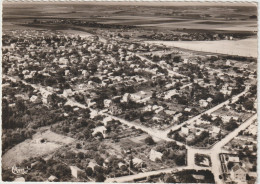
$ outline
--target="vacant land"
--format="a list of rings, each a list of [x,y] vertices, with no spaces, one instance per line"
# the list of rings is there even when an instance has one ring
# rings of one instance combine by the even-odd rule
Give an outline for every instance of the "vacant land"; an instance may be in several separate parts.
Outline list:
[[[193,42],[185,41],[146,41],[149,43],[162,44],[168,46],[177,47],[191,50],[208,52],[224,54],[235,55],[249,57],[257,57],[257,38],[247,38],[249,39],[239,40],[230,40],[210,41],[191,41]]]
[[[46,131],[40,134],[40,132],[35,134],[32,139],[28,139],[9,150],[3,155],[2,162],[3,168],[10,168],[16,164],[17,164],[21,163],[24,159],[28,159],[34,157],[42,156],[46,154],[49,154],[62,147],[63,146],[71,143],[75,140],[72,138],[57,134],[48,130]]]

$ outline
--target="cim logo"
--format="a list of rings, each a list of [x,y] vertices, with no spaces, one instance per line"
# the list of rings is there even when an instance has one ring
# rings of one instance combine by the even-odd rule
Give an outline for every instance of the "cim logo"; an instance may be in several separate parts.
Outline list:
[[[12,169],[12,173],[18,175],[20,175],[27,174],[29,169],[28,168],[24,169],[26,168],[19,168],[15,166],[13,166]]]

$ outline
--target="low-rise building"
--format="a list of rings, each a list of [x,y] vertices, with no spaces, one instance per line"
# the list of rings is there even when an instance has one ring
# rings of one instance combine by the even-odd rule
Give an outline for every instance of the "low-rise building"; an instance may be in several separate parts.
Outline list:
[[[133,164],[135,168],[141,168],[143,165],[144,161],[136,157],[132,159]]]
[[[189,128],[187,127],[181,127],[181,133],[185,135],[188,135],[189,133]]]
[[[112,104],[112,100],[106,99],[104,101],[104,106],[105,108],[109,108]]]
[[[238,164],[235,164],[237,165],[233,166],[230,172],[230,178],[234,181],[235,181],[239,183],[246,183],[246,175],[247,173],[245,169]]]
[[[71,171],[71,175],[76,178],[78,178],[85,172],[82,170],[76,166],[70,166]]]
[[[150,160],[154,161],[154,162],[159,159],[160,161],[162,158],[163,154],[159,152],[154,150],[155,149],[151,149],[149,159],[150,157]]]
[[[125,164],[121,162],[120,163],[119,161],[118,166],[121,170],[126,170],[127,168],[126,164]]]
[[[207,101],[202,99],[203,100],[199,100],[199,103],[201,107],[207,107],[208,106],[208,102]]]
[[[57,182],[58,180],[58,178],[56,176],[52,175],[48,178],[48,182]]]
[[[96,127],[93,132],[92,134],[93,136],[99,132],[103,135],[104,138],[106,138],[106,132],[107,130],[105,126],[98,126],[100,127]]]

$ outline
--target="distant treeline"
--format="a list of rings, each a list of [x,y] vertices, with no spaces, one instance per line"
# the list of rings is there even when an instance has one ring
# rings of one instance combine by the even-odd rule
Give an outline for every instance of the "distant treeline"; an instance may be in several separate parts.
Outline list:
[[[128,29],[137,28],[136,26],[128,25],[111,24],[107,24],[99,23],[92,21],[86,21],[78,20],[64,19],[46,20],[42,21],[44,20],[39,21],[36,19],[34,19],[34,21],[30,23],[28,23],[29,25],[44,24],[70,24],[80,26],[92,27],[97,28],[104,28],[124,29]]]
[[[255,33],[217,33],[211,32],[209,33],[196,32],[192,33],[179,34],[171,33],[155,33],[148,35],[141,35],[140,38],[143,38],[153,40],[174,41],[204,41],[223,40],[244,39],[249,37],[253,35],[255,35]],[[186,32],[186,30],[183,31]]]
[[[241,61],[258,62],[257,61],[257,59],[256,58],[248,57],[240,56],[229,55],[225,56],[221,56],[222,59],[227,59]]]

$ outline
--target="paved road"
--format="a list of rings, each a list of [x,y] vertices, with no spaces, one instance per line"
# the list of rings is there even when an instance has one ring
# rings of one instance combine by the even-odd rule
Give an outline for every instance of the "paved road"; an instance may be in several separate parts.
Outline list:
[[[194,168],[192,168],[188,166],[181,166],[177,167],[164,169],[153,171],[146,172],[142,173],[137,173],[139,174],[125,176],[114,178],[108,178],[103,182],[110,183],[115,182],[120,183],[129,182],[137,179],[141,179],[147,177],[161,174],[162,173],[167,173],[176,172],[188,169],[192,169]],[[196,166],[194,169],[203,170],[209,170],[203,167]]]
[[[161,66],[160,67],[167,70],[169,74],[173,76],[177,76],[189,78],[189,77],[186,76],[173,71],[168,69],[167,67]],[[153,61],[145,57],[140,55],[141,54],[134,54],[142,60],[148,61],[149,63],[154,64],[155,64]]]
[[[215,111],[219,109],[225,105],[226,105],[230,104],[230,100],[229,99],[227,100],[226,101],[221,103],[206,111],[190,119],[178,125],[174,125],[165,130],[165,133],[168,134],[171,130],[174,131],[180,128],[186,123],[195,123],[193,122],[197,120],[204,114],[210,114]],[[250,86],[247,86],[245,90],[239,94],[235,96],[232,98],[232,102],[234,102],[238,100],[240,96],[244,95],[249,90]]]
[[[221,168],[221,163],[219,158],[219,154],[223,151],[221,151],[222,147],[232,140],[235,136],[236,137],[241,130],[244,130],[254,122],[257,118],[257,114],[254,115],[242,124],[236,129],[229,134],[224,138],[216,144],[210,149],[210,153],[212,153],[211,157],[212,165],[212,170],[215,178],[215,182],[218,184],[220,184],[224,183],[224,181],[219,179],[219,175],[222,173]]]
[[[224,182],[218,178],[221,173],[222,173],[221,168],[221,164],[219,159],[219,155],[222,151],[222,147],[230,141],[237,136],[240,131],[245,129],[256,120],[258,114],[255,114],[245,122],[232,132],[220,141],[214,145],[211,149],[199,149],[193,148],[186,146],[187,150],[187,166],[172,168],[161,170],[141,173],[134,175],[115,178],[109,178],[104,182],[111,182],[115,181],[120,182],[125,182],[130,181],[134,179],[138,179],[149,176],[159,174],[162,172],[171,172],[175,169],[205,169],[204,167],[200,167],[195,164],[195,154],[206,154],[210,155],[212,163],[211,169],[213,174],[214,174],[215,180],[217,184],[221,184]],[[167,136],[169,130],[165,131],[156,130],[151,128],[146,127],[139,124],[122,119],[103,112],[104,111],[97,111],[93,109],[90,109],[92,112],[110,117],[116,120],[118,120],[122,123],[130,127],[134,126],[135,128],[140,129],[152,136],[166,141],[173,141],[169,138]],[[195,117],[185,122],[194,122],[194,120],[199,119],[202,114],[206,113],[210,114],[223,106],[228,104],[231,102],[228,100],[224,102]],[[88,107],[73,100],[67,97],[67,103],[72,104],[70,105],[75,106],[86,109]],[[22,80],[18,80],[25,84],[30,85],[34,88],[45,92],[52,93],[41,86],[33,84],[30,84]],[[245,94],[248,91],[249,87],[248,85],[245,90],[245,91],[233,97],[232,101],[236,101],[241,96]],[[171,129],[177,129],[183,125],[183,123],[177,126],[169,128]],[[3,76],[8,78],[13,81],[16,81],[17,79],[7,76]],[[177,141],[176,141],[178,145],[186,145]]]

